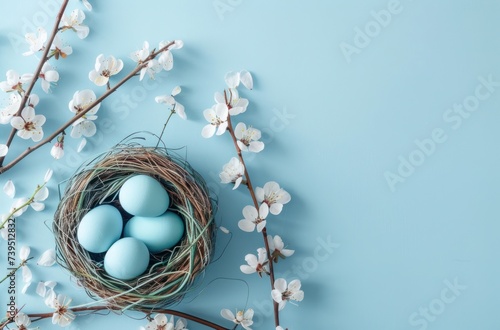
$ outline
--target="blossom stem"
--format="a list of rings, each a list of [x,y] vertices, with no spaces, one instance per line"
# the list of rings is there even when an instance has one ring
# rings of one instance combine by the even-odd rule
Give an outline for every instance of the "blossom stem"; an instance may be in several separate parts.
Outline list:
[[[144,61],[139,64],[126,76],[114,86],[104,93],[86,108],[80,111],[72,118],[60,127],[49,136],[36,144],[28,148],[9,163],[6,165],[0,167],[0,175],[14,166],[31,153],[44,145],[49,143],[61,133],[79,119],[88,113],[91,109],[104,100],[113,93],[126,82],[135,76],[141,70],[148,65],[149,61],[155,58],[159,54],[175,44],[174,40],[158,50],[151,53]]]
[[[17,112],[14,116],[19,116],[25,106],[38,79],[44,64],[48,61],[49,57],[48,54],[50,50],[52,44],[59,29],[59,25],[69,0],[64,0],[58,13],[56,19],[54,26],[50,35],[48,39],[47,43],[37,67],[33,76],[33,78],[23,96]],[[13,127],[10,132],[9,136],[6,142],[6,146],[9,148],[15,136],[17,129]],[[0,157],[0,169],[1,169],[5,158],[5,156]],[[0,170],[0,175],[3,172]]]
[[[193,315],[169,309],[155,309],[154,312],[172,315],[184,318],[191,321],[204,325],[212,329],[219,330],[229,330],[229,329],[209,321]],[[116,311],[118,312],[122,310],[118,307],[102,306],[91,306],[89,307],[83,307],[69,308],[68,310],[74,313],[96,312],[109,310],[110,311]],[[48,313],[33,313],[28,315],[32,322],[35,322],[43,319],[52,318],[53,315],[52,311]],[[135,309],[135,310],[146,314],[146,318],[151,314],[151,310],[143,309]],[[0,324],[0,329],[1,329],[10,323],[13,322],[13,318],[11,318],[6,321]]]
[[[33,259],[33,257],[29,257],[28,259],[24,260],[22,260],[18,266],[10,271],[5,277],[0,280],[0,283],[4,282],[7,279],[12,276],[22,267],[26,265],[29,260]]]
[[[5,219],[0,225],[0,229],[3,229],[5,225],[13,216],[16,213],[25,207],[30,205],[33,202],[36,195],[46,184],[46,183],[41,184],[43,185],[38,185],[34,192],[26,202],[16,208],[12,209]]]
[[[255,207],[258,211],[259,206],[249,173],[248,172],[241,150],[238,145],[236,136],[235,135],[231,119],[231,116],[228,116],[228,130],[231,136],[239,158],[244,167],[244,174],[246,181],[246,185],[249,191]],[[265,226],[262,230],[262,233],[266,251],[268,257],[269,263],[269,272],[271,288],[274,289],[274,284],[275,280],[273,263],[269,245],[267,238],[267,230]],[[279,326],[279,307],[278,303],[273,300],[273,304],[275,323],[276,326]],[[227,101],[227,96],[226,98],[226,102],[229,109],[231,109],[231,105]]]
[[[159,148],[158,147],[160,143],[165,130],[168,124],[170,119],[175,113],[175,105],[174,103],[174,107],[171,111],[164,125],[155,148]]]

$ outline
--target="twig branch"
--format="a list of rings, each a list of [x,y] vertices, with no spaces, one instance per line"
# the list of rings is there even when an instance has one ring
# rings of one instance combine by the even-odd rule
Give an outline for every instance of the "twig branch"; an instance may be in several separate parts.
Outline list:
[[[212,329],[217,330],[229,330],[229,329],[209,321],[193,315],[169,309],[155,309],[153,313],[159,313],[172,315],[184,318],[191,321],[204,325]],[[82,307],[70,308],[67,310],[77,313],[91,312],[106,311],[112,311],[121,312],[121,309],[116,307],[104,306],[92,306],[88,307]],[[52,312],[48,313],[37,313],[27,314],[31,321],[35,322],[43,319],[52,318],[53,314]],[[11,317],[4,322],[0,324],[0,330],[2,329],[14,321],[13,318],[15,317]],[[151,310],[143,309],[133,309],[143,313],[148,316],[152,314]]]
[[[259,211],[259,206],[252,183],[251,179],[248,172],[241,150],[237,143],[237,139],[235,135],[230,114],[227,119],[228,123],[228,130],[232,138],[233,143],[237,152],[239,160],[243,164],[244,168],[244,174],[246,181],[246,185],[249,191],[255,207]],[[262,230],[262,233],[266,251],[268,257],[269,263],[269,273],[270,279],[271,289],[274,289],[274,285],[275,279],[273,263],[268,241],[267,238],[267,230],[265,226]],[[279,326],[279,305],[273,299],[273,306],[275,322],[275,326]],[[227,105],[230,110],[231,108],[230,102],[226,101]]]

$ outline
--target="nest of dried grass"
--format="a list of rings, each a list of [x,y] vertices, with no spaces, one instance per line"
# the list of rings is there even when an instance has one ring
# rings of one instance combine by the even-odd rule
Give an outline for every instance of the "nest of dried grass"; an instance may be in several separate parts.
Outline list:
[[[195,278],[203,272],[210,260],[214,246],[214,225],[215,202],[210,196],[204,179],[186,162],[169,154],[165,148],[151,148],[133,144],[117,146],[107,153],[83,165],[68,181],[53,222],[58,263],[69,271],[93,299],[105,299],[110,306],[123,309],[138,308],[152,308],[169,305],[179,301],[190,288]],[[138,278],[128,281],[122,281],[109,276],[103,269],[103,254],[92,254],[82,248],[76,239],[78,225],[83,216],[92,208],[103,203],[111,203],[122,211],[116,197],[122,184],[130,177],[139,174],[145,174],[156,178],[165,188],[170,196],[172,209],[179,213],[185,221],[185,234],[179,245],[172,250],[152,255],[148,270]]]

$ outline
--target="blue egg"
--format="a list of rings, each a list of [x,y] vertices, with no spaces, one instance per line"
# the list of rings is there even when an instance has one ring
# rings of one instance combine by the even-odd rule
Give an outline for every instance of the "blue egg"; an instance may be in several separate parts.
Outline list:
[[[170,201],[169,195],[160,182],[149,176],[145,175],[136,175],[126,180],[119,191],[119,201],[124,210],[133,215],[139,216],[152,217],[158,216],[164,213],[168,208]]]
[[[135,216],[128,221],[125,225],[124,232],[124,237],[133,237],[138,239],[145,243],[151,253],[157,253],[164,250],[173,248],[181,239],[184,236],[185,226],[183,219],[176,213],[167,210],[163,215],[156,217],[147,217]]]
[[[129,280],[139,276],[145,272],[149,264],[149,252],[145,244],[139,240],[131,237],[127,237],[118,240],[110,247],[105,256],[104,261],[104,269],[112,277],[122,280]]]
[[[110,205],[101,205],[92,209],[84,215],[77,228],[77,239],[83,248],[90,252],[97,253],[105,252],[112,244],[120,238],[123,227],[123,221],[120,212],[114,207]]]

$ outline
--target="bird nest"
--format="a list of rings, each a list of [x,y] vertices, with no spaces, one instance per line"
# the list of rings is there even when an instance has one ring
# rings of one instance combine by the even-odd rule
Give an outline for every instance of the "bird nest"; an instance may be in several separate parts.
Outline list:
[[[167,306],[179,301],[190,288],[196,277],[202,273],[210,260],[214,246],[214,213],[216,202],[210,197],[205,181],[187,162],[169,154],[165,148],[153,148],[129,144],[116,146],[109,152],[85,164],[69,179],[54,218],[53,227],[56,243],[57,259],[59,264],[68,270],[93,299],[104,299],[110,307],[124,309],[134,308],[139,309]],[[170,209],[178,213],[185,221],[185,233],[180,243],[173,249],[151,255],[147,271],[139,277],[127,281],[119,280],[108,275],[103,268],[104,253],[98,254],[91,253],[82,248],[77,239],[77,228],[83,216],[94,207],[101,204],[111,204],[119,209],[126,222],[130,216],[121,207],[116,197],[123,183],[130,177],[139,174],[144,174],[156,178],[168,192],[171,202]]]

